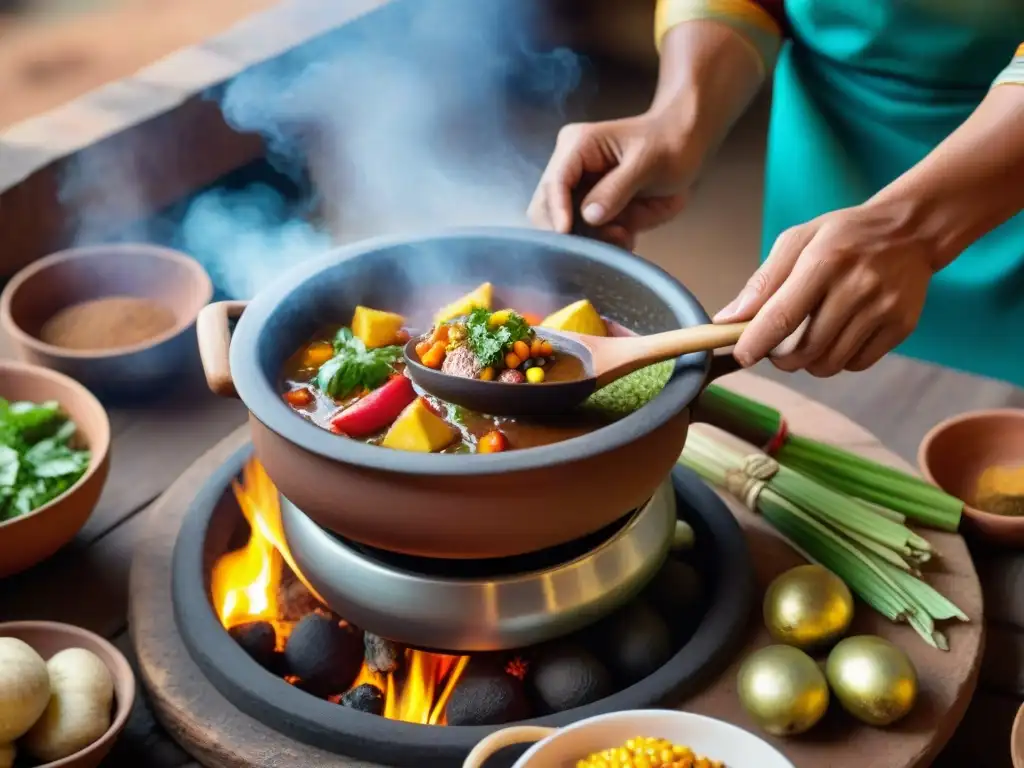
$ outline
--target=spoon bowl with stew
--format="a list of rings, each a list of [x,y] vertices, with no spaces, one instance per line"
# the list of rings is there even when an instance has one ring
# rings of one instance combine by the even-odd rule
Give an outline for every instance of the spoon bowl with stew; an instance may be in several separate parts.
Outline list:
[[[729,324],[706,324],[644,336],[621,336],[601,337],[553,330],[541,327],[535,328],[537,336],[550,342],[557,356],[571,356],[580,360],[580,373],[577,377],[536,383],[510,383],[457,376],[425,366],[414,349],[421,339],[411,339],[404,347],[406,369],[415,384],[433,396],[476,412],[499,416],[548,416],[562,414],[578,406],[594,392],[612,382],[644,367],[691,353],[715,350],[736,345],[748,322]]]

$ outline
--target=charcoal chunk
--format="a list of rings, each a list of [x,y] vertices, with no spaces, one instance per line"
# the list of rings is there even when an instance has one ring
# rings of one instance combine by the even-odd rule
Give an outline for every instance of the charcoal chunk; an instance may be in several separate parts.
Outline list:
[[[613,693],[611,675],[603,663],[584,646],[566,641],[551,644],[541,649],[530,665],[530,672],[527,678],[527,690],[538,709],[542,714],[556,713],[595,702]]]
[[[296,624],[285,648],[285,659],[289,672],[299,678],[298,686],[315,695],[324,697],[346,691],[355,680],[361,668],[364,654],[362,633],[347,627],[343,628],[336,620],[320,614],[309,614]]]
[[[368,683],[364,683],[346,692],[339,701],[339,705],[379,716],[383,715],[385,707],[385,696],[381,689],[374,685]]]
[[[327,612],[319,601],[294,574],[291,570],[286,568],[277,590],[277,601],[281,614],[281,618],[285,621],[297,622],[307,615],[316,611]]]
[[[673,651],[671,634],[667,625],[655,610],[641,600],[635,601],[602,622],[594,630],[599,655],[610,670],[619,686],[626,687],[652,674],[671,658]]]
[[[276,633],[274,628],[269,622],[257,621],[234,626],[229,631],[230,635],[249,656],[264,668],[271,669],[274,665],[275,659]]]
[[[402,650],[400,646],[391,641],[365,631],[364,636],[364,653],[366,663],[370,670],[383,674],[393,673],[397,671],[402,654]]]
[[[688,628],[692,629],[698,619],[702,602],[703,585],[699,573],[688,563],[669,558],[655,576],[645,590],[644,599],[651,604],[672,629]]]
[[[531,716],[524,687],[519,679],[507,674],[501,665],[488,663],[475,665],[470,663],[452,692],[446,707],[448,725],[499,725],[526,719]]]

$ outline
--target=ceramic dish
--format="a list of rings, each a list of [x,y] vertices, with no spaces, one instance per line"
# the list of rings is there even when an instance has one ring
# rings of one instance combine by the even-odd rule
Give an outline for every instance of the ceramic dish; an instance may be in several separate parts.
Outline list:
[[[621,249],[579,237],[527,230],[492,228],[366,241],[307,261],[282,276],[247,305],[231,302],[209,305],[199,319],[199,338],[208,381],[215,392],[239,395],[249,410],[256,456],[284,496],[318,524],[351,540],[389,551],[438,558],[490,558],[516,555],[565,543],[597,531],[648,500],[673,467],[683,447],[690,419],[689,406],[713,376],[736,367],[732,356],[719,357],[719,368],[707,352],[681,356],[667,385],[645,405],[613,423],[579,437],[537,447],[483,455],[448,455],[387,449],[338,436],[297,415],[281,396],[280,383],[284,362],[324,324],[346,322],[358,304],[405,313],[413,320],[417,306],[435,309],[481,282],[493,282],[497,301],[520,307],[520,298],[531,296],[530,310],[542,315],[585,296],[608,318],[638,334],[708,323],[708,316],[692,294],[663,270]],[[242,314],[231,335],[229,317]]]
[[[214,291],[209,277],[195,259],[176,251],[148,244],[118,244],[76,248],[52,254],[29,265],[10,280],[0,296],[0,325],[12,340],[21,359],[69,374],[100,396],[138,398],[173,382],[180,383],[181,371],[195,356],[194,324],[200,309],[210,301]],[[45,343],[38,337],[42,326],[60,310],[82,302],[113,296],[141,297],[160,303],[174,314],[175,326],[160,335],[131,346],[94,350],[71,350]]]
[[[45,660],[66,649],[79,648],[92,652],[107,666],[114,683],[114,708],[111,725],[102,737],[85,748],[65,758],[36,766],[36,768],[96,768],[107,755],[127,722],[134,701],[136,682],[130,665],[122,653],[109,642],[95,634],[79,627],[55,622],[27,621],[0,624],[0,637],[11,637],[19,639],[28,644]]]
[[[965,502],[964,515],[968,529],[997,544],[1019,547],[1024,546],[1024,517],[999,516],[973,507],[976,484],[982,472],[990,466],[1024,466],[1024,409],[997,409],[970,412],[958,415],[940,423],[930,430],[921,443],[918,452],[918,464],[923,475],[942,489]]]
[[[581,760],[594,753],[620,745],[637,736],[660,738],[691,748],[696,755],[718,761],[729,768],[794,768],[791,762],[763,740],[731,724],[705,716],[672,710],[634,710],[608,714],[586,719],[561,729],[553,729],[534,726],[520,726],[503,729],[482,740],[472,751],[463,764],[463,768],[483,768],[490,756],[509,745],[538,742],[513,764],[513,768],[572,768]]]
[[[30,512],[0,523],[0,578],[20,572],[49,557],[72,539],[83,526],[95,507],[107,478],[109,468],[110,428],[106,410],[84,386],[65,375],[33,365],[9,361],[0,361],[0,397],[12,401],[26,400],[38,403],[54,399],[78,428],[75,439],[92,452],[90,464],[83,476],[69,489],[58,497]]]

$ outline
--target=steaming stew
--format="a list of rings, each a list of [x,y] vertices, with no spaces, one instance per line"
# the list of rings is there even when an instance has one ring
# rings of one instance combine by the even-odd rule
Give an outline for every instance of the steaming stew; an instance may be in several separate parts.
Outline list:
[[[405,374],[402,347],[410,338],[403,315],[360,306],[356,308],[350,326],[325,328],[286,362],[283,379],[283,399],[300,415],[323,428],[352,439],[395,449],[439,453],[490,453],[545,445],[585,434],[606,425],[612,418],[592,411],[581,411],[541,422],[482,415],[416,392]],[[542,319],[510,309],[491,310],[492,288],[486,283],[436,314],[433,326],[416,347],[422,364],[453,374],[528,385],[579,378],[584,372],[580,359],[555,351],[533,331],[533,325],[607,336],[605,322],[586,299]]]

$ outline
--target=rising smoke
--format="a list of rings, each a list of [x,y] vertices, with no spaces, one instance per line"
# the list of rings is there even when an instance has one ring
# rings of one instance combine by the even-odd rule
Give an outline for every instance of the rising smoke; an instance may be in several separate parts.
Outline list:
[[[176,231],[153,236],[193,254],[206,267],[223,294],[248,299],[283,269],[334,244],[376,235],[468,225],[521,225],[541,164],[514,144],[514,121],[523,117],[522,96],[557,124],[566,98],[580,82],[581,61],[566,49],[539,51],[536,42],[538,0],[397,0],[365,18],[236,77],[218,96],[225,118],[235,130],[262,134],[275,167],[296,179],[312,183],[314,203],[298,210],[268,185],[255,185],[236,191],[212,190],[193,201]],[[106,174],[121,185],[130,185],[131,166],[123,160]],[[81,211],[80,240],[93,236],[90,211]],[[96,169],[79,167],[78,173],[94,173]]]

